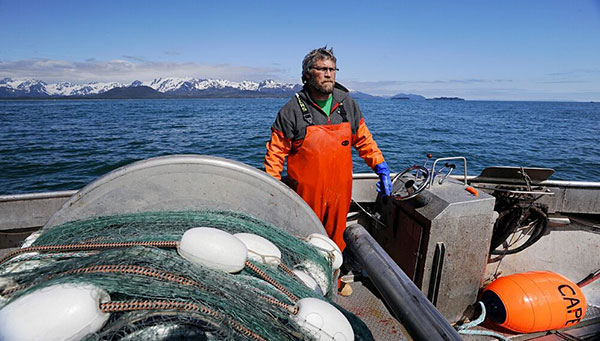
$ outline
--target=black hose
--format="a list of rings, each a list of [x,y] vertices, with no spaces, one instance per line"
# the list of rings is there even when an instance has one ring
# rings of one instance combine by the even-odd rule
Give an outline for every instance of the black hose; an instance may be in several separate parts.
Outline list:
[[[360,263],[364,270],[390,307],[393,313],[406,329],[412,338],[416,340],[463,340],[458,333],[391,258],[365,229],[360,224],[355,224],[348,227],[344,233],[344,239],[350,252],[354,255],[353,259]]]
[[[546,212],[541,208],[534,205],[526,208],[514,207],[502,212],[496,222],[494,228],[494,232],[490,249],[490,253],[496,255],[514,254],[524,250],[539,240],[547,231],[548,218]],[[535,221],[535,226],[528,239],[521,245],[513,249],[506,248],[504,249],[497,248],[504,243],[518,228],[524,224],[529,224]]]

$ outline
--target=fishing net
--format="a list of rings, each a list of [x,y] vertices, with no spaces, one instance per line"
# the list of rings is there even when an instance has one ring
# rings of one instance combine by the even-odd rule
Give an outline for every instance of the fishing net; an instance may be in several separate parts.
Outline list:
[[[225,211],[170,211],[166,212],[149,212],[102,217],[70,222],[43,231],[30,246],[0,260],[0,308],[18,298],[31,292],[61,283],[82,283],[91,284],[103,289],[110,295],[110,302],[101,303],[102,310],[110,313],[110,318],[99,332],[85,336],[87,340],[181,339],[192,338],[208,340],[244,339],[257,340],[303,340],[312,338],[289,315],[295,313],[294,303],[299,299],[311,297],[330,300],[334,290],[330,258],[306,242],[268,223],[240,213]],[[177,254],[175,247],[185,231],[194,227],[215,227],[233,234],[241,232],[257,234],[269,240],[282,251],[281,266],[274,266],[248,260],[242,272],[233,274],[192,264]],[[301,269],[327,279],[321,285],[325,294],[324,298],[307,286],[290,271]],[[370,340],[372,336],[362,321],[338,307],[351,323],[357,339]]]

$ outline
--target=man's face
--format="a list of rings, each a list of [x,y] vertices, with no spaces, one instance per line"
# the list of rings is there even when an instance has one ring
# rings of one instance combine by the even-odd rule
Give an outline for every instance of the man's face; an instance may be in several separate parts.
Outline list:
[[[315,63],[310,71],[310,77],[308,81],[309,85],[319,92],[325,94],[329,94],[333,92],[335,81],[336,73],[335,71],[331,71],[328,69],[335,69],[336,65],[334,61],[330,59],[322,59],[315,62]]]

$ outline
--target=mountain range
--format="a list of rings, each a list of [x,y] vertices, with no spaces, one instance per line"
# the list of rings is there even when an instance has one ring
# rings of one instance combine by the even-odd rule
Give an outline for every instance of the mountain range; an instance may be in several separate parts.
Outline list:
[[[260,82],[250,81],[235,82],[226,80],[191,78],[171,78],[157,78],[148,83],[137,80],[129,84],[114,82],[92,82],[84,84],[78,84],[69,82],[51,83],[33,79],[18,79],[8,78],[0,79],[0,99],[21,99],[68,98],[112,98],[116,99],[139,98],[204,98],[208,97],[217,98],[229,97],[233,98],[254,97],[287,98],[303,88],[301,84],[282,83],[271,80],[265,80]],[[358,99],[378,99],[390,97],[375,96],[358,91],[350,90],[351,95]],[[423,96],[410,94],[397,94],[391,98],[418,100],[425,99]]]
[[[288,97],[303,87],[299,84],[280,83],[272,80],[266,80],[259,82],[249,81],[235,82],[224,80],[189,78],[157,78],[147,84],[137,80],[129,84],[125,84],[114,82],[93,82],[85,84],[77,84],[69,82],[53,83],[47,83],[41,80],[4,78],[0,80],[0,98],[44,98],[67,97],[102,98],[141,98],[192,97]]]

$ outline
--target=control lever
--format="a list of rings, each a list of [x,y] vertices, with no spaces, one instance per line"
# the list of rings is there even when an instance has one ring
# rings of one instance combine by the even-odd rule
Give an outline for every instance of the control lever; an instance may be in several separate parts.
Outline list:
[[[463,169],[464,175],[463,182],[466,187],[467,185],[467,162],[466,158],[461,156],[456,156],[458,157],[454,157],[440,158],[435,160],[432,167],[432,172],[435,172],[435,169],[438,162],[452,160],[462,160],[463,162]],[[453,164],[450,164],[445,167],[452,168],[446,176],[446,177],[450,175],[451,171],[455,168]],[[429,185],[433,185],[434,179],[435,176],[431,176]],[[441,174],[441,171],[443,168],[439,170]],[[442,181],[442,183],[445,179],[445,177]]]
[[[447,174],[446,174],[438,180],[438,182],[440,185],[444,182],[446,178],[450,176],[452,172],[455,168],[456,167],[455,164],[446,163],[444,166],[444,167],[449,169]],[[443,169],[444,168],[440,169],[440,174]]]
[[[427,168],[427,165],[428,161],[434,156],[430,153],[429,153],[426,155],[427,157],[424,163],[423,167],[426,168]],[[415,174],[415,179],[419,179],[417,178],[420,177],[421,173],[420,170],[417,170]]]
[[[427,157],[424,164],[424,168],[426,168],[428,162],[433,156],[430,152],[429,154],[428,152]]]

